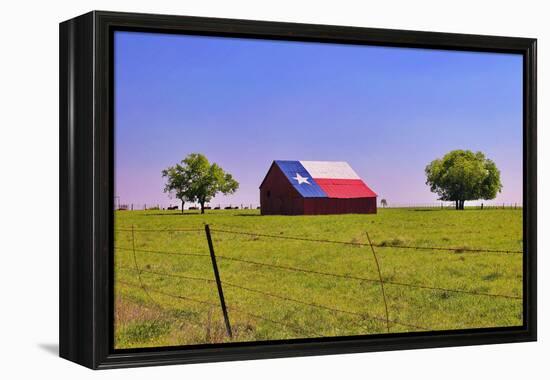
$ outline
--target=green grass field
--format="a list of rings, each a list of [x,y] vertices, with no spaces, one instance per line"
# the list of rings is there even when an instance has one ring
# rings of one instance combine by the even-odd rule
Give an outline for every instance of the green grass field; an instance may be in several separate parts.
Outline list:
[[[522,210],[380,209],[377,215],[297,216],[259,216],[259,210],[208,211],[205,215],[189,212],[183,215],[178,211],[118,211],[115,218],[115,348],[126,348],[179,345],[387,333],[386,311],[374,258],[369,246],[268,238],[258,234],[367,243],[367,231],[374,244],[384,246],[375,248],[385,286],[390,333],[415,331],[514,326],[522,324],[522,253],[467,252],[476,248],[522,251]],[[227,338],[204,230],[205,222],[210,225],[234,339]],[[236,259],[362,278],[342,278],[257,265],[230,259]],[[457,247],[458,251],[412,250],[394,246]],[[407,286],[403,284],[469,291],[483,295]],[[167,232],[150,231],[159,229],[197,229],[193,231]],[[232,234],[218,230],[246,231],[253,235]],[[197,256],[184,256],[175,253],[191,253]]]

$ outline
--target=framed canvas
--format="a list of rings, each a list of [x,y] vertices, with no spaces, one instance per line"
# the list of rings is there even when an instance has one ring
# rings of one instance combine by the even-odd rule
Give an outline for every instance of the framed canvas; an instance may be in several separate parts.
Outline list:
[[[60,23],[60,356],[93,369],[531,341],[536,340],[536,39],[95,11]]]

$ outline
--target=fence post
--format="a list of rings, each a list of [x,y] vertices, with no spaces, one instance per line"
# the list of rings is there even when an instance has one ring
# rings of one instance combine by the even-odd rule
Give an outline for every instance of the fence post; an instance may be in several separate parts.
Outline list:
[[[390,333],[389,318],[388,307],[385,292],[384,285],[378,260],[371,240],[369,235],[367,231],[366,230],[366,235],[373,255],[377,269],[378,272],[381,289],[382,294],[385,308],[386,320],[387,332]]]
[[[217,264],[213,245],[209,225],[205,223],[205,231],[208,243],[214,273],[221,306],[224,318],[226,328],[228,336],[232,339],[232,332],[226,306],[223,292],[222,285],[220,278]]]

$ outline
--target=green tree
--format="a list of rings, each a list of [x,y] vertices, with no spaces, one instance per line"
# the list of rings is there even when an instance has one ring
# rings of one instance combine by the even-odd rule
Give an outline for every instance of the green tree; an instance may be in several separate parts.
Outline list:
[[[162,177],[167,179],[165,186],[163,191],[172,195],[181,201],[181,212],[184,213],[184,205],[186,201],[191,201],[191,181],[189,173],[186,169],[186,167],[180,164],[179,163],[162,171]]]
[[[162,176],[168,179],[163,192],[175,193],[175,197],[181,200],[182,204],[182,214],[185,201],[194,202],[198,202],[201,207],[201,213],[204,213],[204,205],[208,202],[218,193],[226,194],[233,194],[238,188],[239,184],[230,174],[225,172],[220,166],[215,163],[210,164],[208,160],[204,155],[197,153],[191,153],[179,163],[162,171]]]
[[[482,199],[486,200],[495,198],[502,188],[500,176],[500,172],[493,161],[489,159],[481,152],[474,152],[467,150],[453,150],[440,159],[436,159],[426,166],[425,171],[427,179],[426,184],[430,186],[430,190],[438,195],[440,200],[449,201],[454,201],[456,210],[464,209],[464,201]]]

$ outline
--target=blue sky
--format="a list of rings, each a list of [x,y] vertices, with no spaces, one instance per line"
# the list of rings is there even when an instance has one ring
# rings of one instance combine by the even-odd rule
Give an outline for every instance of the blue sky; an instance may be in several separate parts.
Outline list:
[[[498,202],[522,202],[522,59],[520,55],[344,45],[127,32],[115,32],[115,191],[122,203],[179,204],[163,193],[161,170],[176,163],[193,151],[202,153],[231,173],[241,184],[236,195],[215,197],[213,204],[259,204],[259,185],[273,160],[346,160],[375,192],[390,203],[419,203],[436,202],[437,198],[425,184],[424,168],[432,160],[453,149],[481,150],[500,167],[504,188],[497,198]]]

